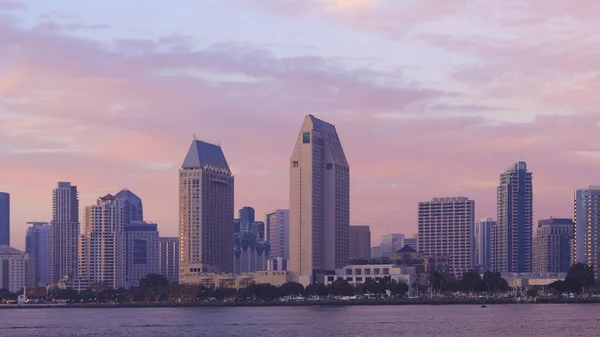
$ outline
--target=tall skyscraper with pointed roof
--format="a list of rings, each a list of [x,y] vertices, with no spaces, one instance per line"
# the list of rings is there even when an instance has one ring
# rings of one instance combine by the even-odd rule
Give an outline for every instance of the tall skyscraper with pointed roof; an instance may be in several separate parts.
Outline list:
[[[234,178],[230,170],[226,159],[220,146],[200,141],[194,139],[179,173],[180,227],[180,283],[193,283],[202,272],[233,272],[234,252]]]
[[[335,126],[308,114],[304,120],[290,160],[290,255],[289,270],[298,281],[306,285],[320,280],[324,272],[341,268],[349,262],[349,166],[336,130]]]

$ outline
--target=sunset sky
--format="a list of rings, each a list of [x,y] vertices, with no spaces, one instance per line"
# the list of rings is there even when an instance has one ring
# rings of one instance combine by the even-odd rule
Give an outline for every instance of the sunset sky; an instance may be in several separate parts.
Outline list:
[[[162,236],[177,236],[178,170],[193,138],[220,143],[235,176],[235,209],[250,204],[261,215],[274,208],[288,208],[288,161],[305,113],[309,113],[336,125],[351,168],[351,223],[371,225],[373,244],[382,234],[394,232],[411,234],[416,231],[417,203],[438,196],[466,196],[475,200],[477,217],[496,217],[496,188],[499,173],[515,161],[525,160],[534,174],[534,218],[573,217],[573,189],[600,183],[600,1],[527,0],[155,0],[133,1],[101,0],[0,0],[0,190],[12,193],[12,245],[23,249],[27,221],[46,221],[51,219],[51,193],[57,181],[71,181],[79,187],[81,207],[94,203],[96,197],[128,187],[144,200],[146,220],[157,222]]]

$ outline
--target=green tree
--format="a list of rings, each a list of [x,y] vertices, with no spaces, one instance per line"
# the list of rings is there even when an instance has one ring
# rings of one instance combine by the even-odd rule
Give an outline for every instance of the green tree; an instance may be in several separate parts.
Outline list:
[[[434,293],[441,293],[446,290],[446,286],[447,282],[446,277],[437,271],[433,270],[430,274],[429,277],[429,281],[428,279],[430,291]]]
[[[483,289],[489,292],[507,292],[510,288],[506,280],[502,278],[500,273],[496,272],[488,271],[484,274],[482,281],[483,281]]]
[[[585,290],[589,289],[593,286],[595,281],[595,277],[593,267],[582,263],[574,263],[570,268],[566,278],[565,278],[564,282],[566,290],[575,293],[580,293]]]
[[[331,286],[331,291],[330,289],[331,294],[338,296],[353,296],[355,293],[355,289],[348,281],[344,280],[335,280]]]
[[[479,272],[477,271],[464,272],[462,278],[459,282],[463,291],[472,292],[480,291],[482,288],[482,284],[483,282]]]
[[[538,291],[538,289],[534,288],[530,288],[527,292],[527,296],[529,297],[533,297],[533,298],[537,297]]]
[[[405,296],[409,290],[409,286],[405,283],[403,282],[399,282],[395,280],[393,280],[387,284],[387,288],[390,292],[393,297]]]
[[[305,293],[305,289],[303,285],[297,282],[289,282],[284,284],[279,287],[280,293],[281,295],[286,296],[291,296],[302,295]]]
[[[558,280],[549,284],[548,287],[556,292],[560,294],[564,293],[566,291],[565,282],[562,280]]]

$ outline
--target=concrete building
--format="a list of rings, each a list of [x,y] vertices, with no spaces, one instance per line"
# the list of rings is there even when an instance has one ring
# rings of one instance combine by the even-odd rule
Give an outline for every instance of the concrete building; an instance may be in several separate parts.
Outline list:
[[[179,173],[180,239],[180,284],[184,279],[193,283],[193,276],[198,274],[197,270],[204,272],[214,271],[226,273],[233,272],[234,255],[234,178],[230,170],[226,159],[220,146],[203,142],[195,139],[191,145]]]
[[[349,260],[349,227],[350,209],[349,205],[350,185],[349,166],[336,130],[335,126],[318,119],[311,115],[306,115],[290,159],[290,258],[289,267],[293,277],[305,286],[322,279],[325,271],[332,271],[347,264]]]
[[[532,271],[532,261],[533,207],[532,173],[527,171],[527,166],[525,162],[519,162],[512,165],[500,174],[500,183],[497,189],[497,224],[492,227],[491,244],[491,269],[497,272],[515,272],[520,273]]]
[[[379,245],[371,249],[371,257],[376,258],[385,258],[390,254],[396,252],[404,247],[406,238],[404,234],[387,234],[381,236],[381,240]]]
[[[429,201],[419,203],[418,226],[419,234],[418,251],[430,256],[445,255],[450,259],[450,275],[460,279],[464,273],[472,270],[473,266],[475,202],[465,197],[453,197],[451,198],[434,198]]]
[[[176,237],[160,237],[159,240],[160,246],[159,250],[160,258],[159,262],[160,274],[166,278],[171,283],[179,283],[179,239]]]
[[[334,274],[325,276],[325,285],[330,285],[339,280],[344,280],[354,286],[361,284],[372,279],[376,281],[381,281],[385,276],[398,282],[402,282],[410,286],[417,283],[422,287],[428,286],[428,274],[419,274],[415,267],[391,264],[374,264],[364,265],[349,265],[342,268],[336,269]]]
[[[160,269],[159,234],[156,224],[139,221],[133,221],[124,225],[125,237],[125,250],[126,272],[126,278],[125,283],[127,288],[139,285],[140,280],[150,274],[160,274]]]
[[[410,247],[416,251],[418,251],[418,234],[414,234],[411,238],[404,238],[404,245]]]
[[[27,286],[33,288],[46,286],[51,284],[51,273],[50,269],[51,265],[51,227],[49,223],[43,222],[28,222],[29,227],[26,234],[25,251],[27,254],[31,267],[29,280]]]
[[[289,234],[290,230],[289,213],[289,209],[279,209],[274,211],[273,211],[266,214],[266,224],[268,236],[267,240],[270,244],[270,254],[269,258],[272,259],[282,258],[285,260],[289,260]]]
[[[270,246],[269,242],[264,240],[264,230],[265,224],[261,221],[255,221],[254,216],[255,212],[253,208],[245,206],[239,212],[240,219],[235,219],[233,223],[240,222],[239,231],[237,231],[238,226],[233,225],[236,230],[235,234],[234,253],[234,272],[237,274],[250,273],[267,270],[267,263],[270,253]]]
[[[534,245],[534,260],[533,273],[567,273],[571,265],[570,250],[570,242],[573,236],[574,230],[573,219],[567,219],[551,218],[549,219],[539,220]]]
[[[593,267],[596,274],[596,278],[600,278],[600,185],[592,185],[587,188],[582,188],[575,191],[574,204],[575,228],[574,232],[573,249],[574,255],[572,258],[573,262],[584,263]]]
[[[80,234],[79,211],[79,201],[77,187],[68,182],[59,182],[53,192],[51,231],[51,283],[56,284],[65,277],[74,278],[78,277],[78,239]]]
[[[0,289],[6,289],[12,293],[16,293],[25,287],[26,273],[26,253],[5,245],[0,245]]]
[[[114,195],[116,198],[120,199],[122,205],[124,209],[124,223],[129,224],[135,222],[140,222],[144,221],[143,212],[143,204],[141,199],[136,194],[131,191],[127,189],[123,189]]]
[[[475,226],[475,265],[484,270],[485,271],[489,270],[491,266],[491,228],[497,224],[492,218],[483,218],[478,221]]]
[[[349,257],[351,260],[358,259],[369,259],[371,256],[371,235],[369,226],[349,226]]]
[[[10,246],[10,196],[8,193],[0,192],[0,246],[4,245],[6,246]]]
[[[247,206],[241,208],[238,213],[239,214],[240,232],[248,232],[250,231],[252,226],[255,221],[255,209],[251,207]]]
[[[254,280],[255,284],[270,284],[279,287],[288,282],[293,282],[293,279],[289,271],[285,270],[270,270],[266,271],[259,271],[255,273]]]
[[[81,236],[80,257],[80,275],[82,279],[87,279],[90,284],[95,284],[110,288],[117,289],[126,286],[126,250],[124,216],[124,208],[121,200],[109,194],[97,199],[96,205],[85,207],[85,233]]]

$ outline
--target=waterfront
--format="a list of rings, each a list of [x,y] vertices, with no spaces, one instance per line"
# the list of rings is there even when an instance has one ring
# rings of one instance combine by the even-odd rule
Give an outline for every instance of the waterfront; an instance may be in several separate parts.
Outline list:
[[[430,306],[340,306],[276,307],[160,308],[75,309],[57,309],[37,310],[33,309],[5,310],[0,313],[0,336],[7,337],[36,336],[142,336],[146,337],[165,336],[361,336],[369,335],[378,336],[510,336],[514,335],[555,337],[595,335],[600,326],[596,314],[600,308],[599,304],[546,304],[524,305],[491,305],[484,309],[476,305]]]

